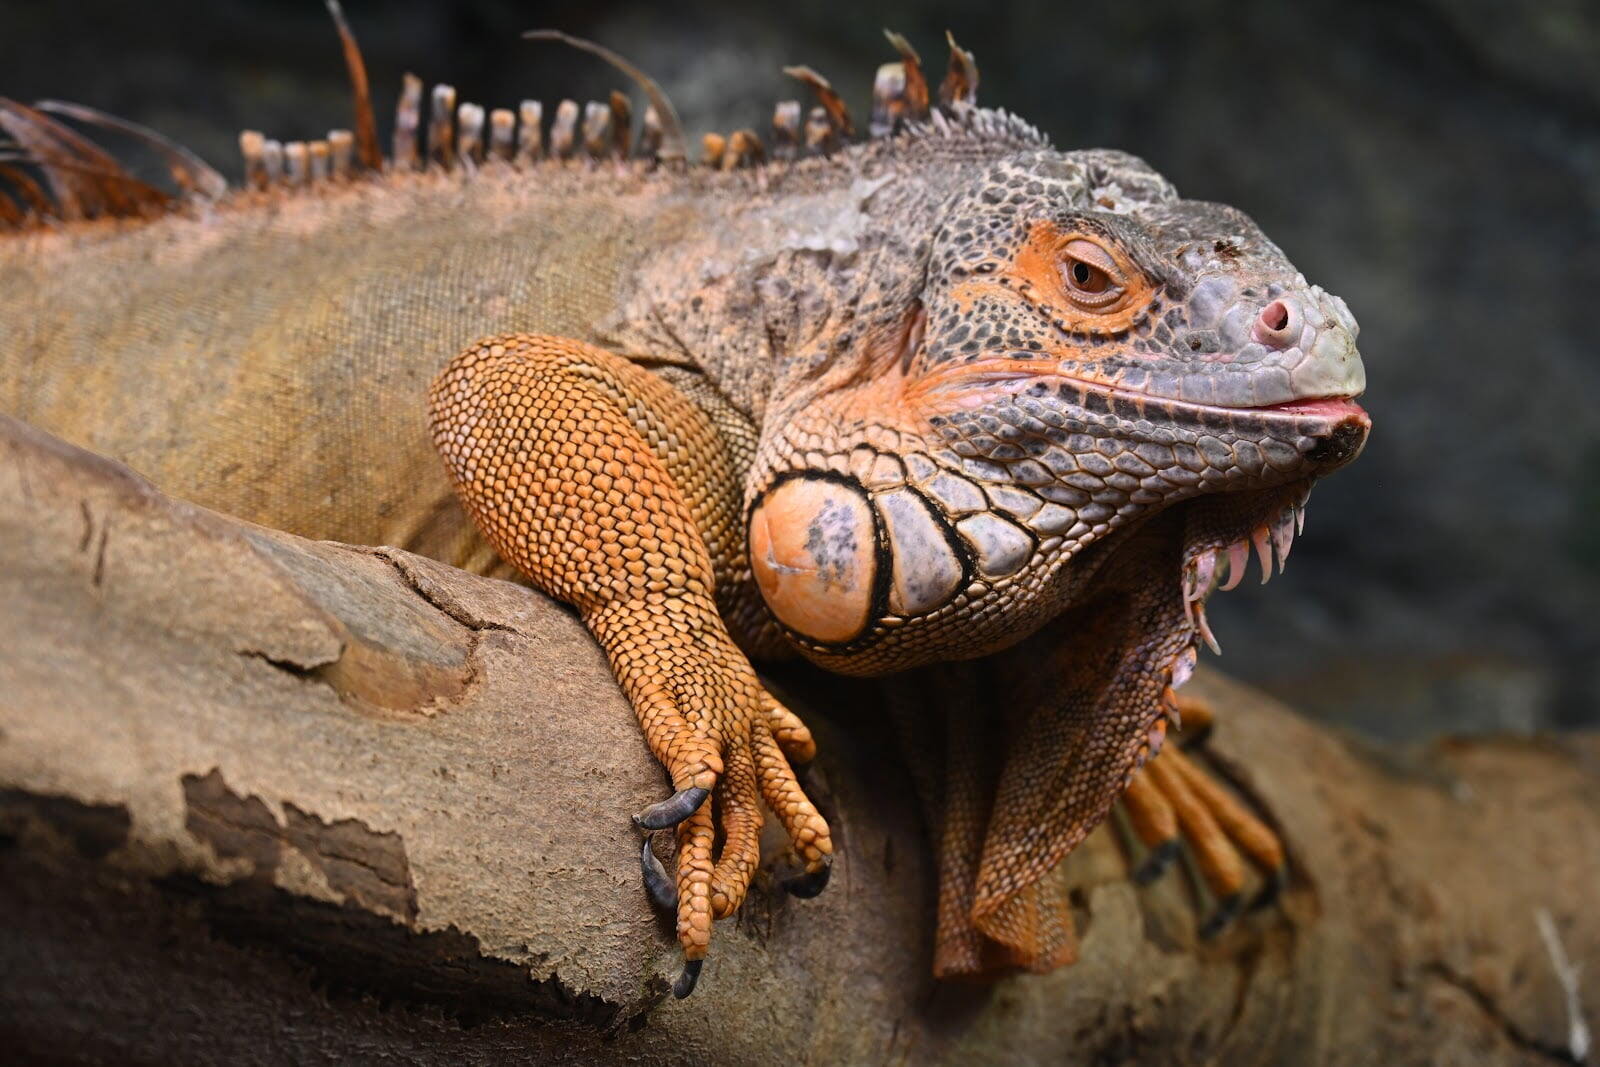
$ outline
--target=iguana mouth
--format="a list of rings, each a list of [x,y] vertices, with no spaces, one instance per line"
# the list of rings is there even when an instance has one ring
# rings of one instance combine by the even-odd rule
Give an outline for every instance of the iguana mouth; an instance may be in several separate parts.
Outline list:
[[[1208,415],[1235,418],[1241,416],[1284,416],[1324,418],[1334,423],[1353,419],[1363,424],[1363,437],[1371,419],[1353,395],[1316,396],[1257,406],[1233,406],[1200,403],[1079,377],[1035,359],[1009,359],[966,364],[930,377],[920,391],[925,395],[962,394],[963,406],[975,406],[999,393],[1015,394],[1053,382],[1069,385],[1085,397],[1097,397],[1114,411],[1118,405],[1131,405],[1128,413],[1141,418],[1146,408],[1154,406],[1165,412],[1180,414],[1198,423]]]
[[[1199,403],[1082,379],[1056,370],[1050,378],[1073,385],[1086,396],[1099,396],[1109,403],[1112,413],[1121,414],[1117,404],[1132,404],[1138,416],[1143,417],[1147,408],[1152,407],[1195,423],[1204,423],[1208,417],[1234,419],[1254,417],[1270,419],[1275,416],[1326,419],[1331,427],[1348,422],[1357,424],[1363,441],[1370,424],[1370,416],[1356,401],[1356,397],[1347,395],[1312,397],[1259,406],[1231,406]]]

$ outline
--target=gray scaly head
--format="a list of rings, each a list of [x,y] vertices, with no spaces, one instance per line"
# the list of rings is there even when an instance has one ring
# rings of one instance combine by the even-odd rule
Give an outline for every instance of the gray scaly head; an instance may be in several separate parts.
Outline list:
[[[932,239],[898,242],[913,258],[894,269],[917,282],[870,309],[857,297],[858,317],[901,327],[861,331],[872,369],[837,380],[823,372],[769,428],[753,483],[752,563],[769,605],[802,651],[833,669],[875,674],[940,659],[982,655],[1022,639],[1093,592],[1092,576],[1107,556],[1163,511],[1221,493],[1225,501],[1185,510],[1191,549],[1182,572],[1166,578],[1200,606],[1227,558],[1230,583],[1241,577],[1240,544],[1284,556],[1310,482],[1355,458],[1370,426],[1355,398],[1365,386],[1354,321],[1343,301],[1308,283],[1245,215],[1227,206],[1180,199],[1167,181],[1134,157],[1107,151],[1063,153],[1030,147],[964,170],[964,180],[931,212]]]

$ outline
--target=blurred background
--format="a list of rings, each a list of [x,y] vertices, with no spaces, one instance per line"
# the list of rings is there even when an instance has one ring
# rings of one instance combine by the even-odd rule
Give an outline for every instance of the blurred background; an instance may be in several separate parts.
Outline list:
[[[662,82],[692,132],[766,126],[774,100],[802,96],[779,68],[805,62],[829,76],[864,120],[873,70],[893,57],[880,28],[906,33],[931,71],[943,71],[947,27],[980,62],[980,102],[1021,113],[1063,148],[1114,146],[1145,157],[1190,197],[1227,201],[1249,212],[1311,280],[1345,297],[1359,319],[1375,428],[1363,459],[1317,488],[1289,569],[1264,590],[1248,585],[1216,599],[1211,618],[1225,649],[1220,668],[1264,686],[1303,710],[1383,737],[1600,725],[1600,6],[1588,0],[1496,4],[1485,0],[1313,0],[1299,4],[1186,0],[1113,4],[860,1],[835,8],[745,0],[651,5],[639,2],[517,3],[510,0],[346,0],[346,11],[363,46],[385,136],[403,70],[456,85],[463,100],[508,107],[522,99],[601,98],[618,80],[595,61],[518,36],[543,25],[595,38],[627,54]],[[0,8],[0,92],[24,100],[51,97],[83,102],[157,128],[237,178],[237,131],[248,126],[288,141],[349,124],[348,88],[335,35],[320,0],[7,0]]]

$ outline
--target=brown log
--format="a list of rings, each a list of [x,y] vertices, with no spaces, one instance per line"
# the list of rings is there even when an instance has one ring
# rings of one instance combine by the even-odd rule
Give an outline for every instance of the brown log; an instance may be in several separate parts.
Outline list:
[[[866,686],[792,669],[777,680],[817,730],[822,753],[807,782],[838,828],[842,850],[830,888],[814,901],[789,900],[765,871],[737,921],[721,922],[699,990],[680,1003],[665,995],[679,962],[668,925],[652,913],[639,880],[639,840],[626,817],[667,789],[593,643],[569,612],[531,592],[396,551],[303,541],[170,500],[126,469],[0,416],[0,1046],[24,1060],[226,1062],[886,1062],[1571,1063],[1583,1023],[1600,1019],[1600,738],[1450,740],[1407,751],[1376,750],[1308,722],[1214,674],[1195,681],[1222,711],[1209,754],[1271,816],[1290,844],[1295,876],[1280,905],[1251,914],[1215,941],[1201,943],[1182,876],[1135,889],[1110,833],[1097,833],[1067,865],[1082,932],[1082,962],[1047,977],[1019,976],[989,987],[936,986],[929,977],[931,875],[909,787]],[[1580,970],[1564,985],[1558,960]]]

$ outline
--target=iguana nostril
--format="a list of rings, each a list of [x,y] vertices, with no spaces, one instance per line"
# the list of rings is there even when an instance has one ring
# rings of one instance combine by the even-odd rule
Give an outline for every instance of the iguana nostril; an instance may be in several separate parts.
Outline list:
[[[1301,330],[1298,311],[1293,303],[1280,299],[1268,304],[1261,312],[1252,329],[1253,340],[1277,348],[1288,348],[1298,341]]]

